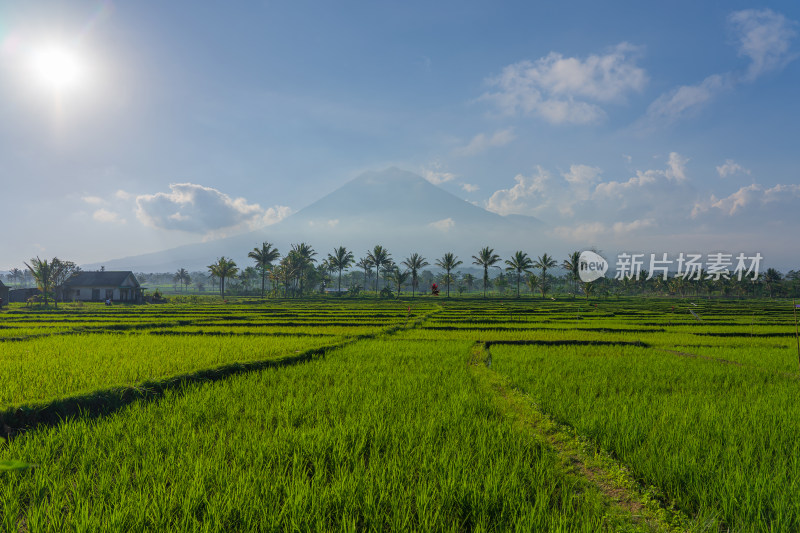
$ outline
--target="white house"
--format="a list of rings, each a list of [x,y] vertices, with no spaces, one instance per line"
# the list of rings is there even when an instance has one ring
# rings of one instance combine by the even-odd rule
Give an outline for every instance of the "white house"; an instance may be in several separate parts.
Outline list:
[[[117,302],[143,303],[142,288],[132,271],[96,271],[94,272],[79,272],[72,276],[64,285],[64,301],[100,301],[111,300]]]

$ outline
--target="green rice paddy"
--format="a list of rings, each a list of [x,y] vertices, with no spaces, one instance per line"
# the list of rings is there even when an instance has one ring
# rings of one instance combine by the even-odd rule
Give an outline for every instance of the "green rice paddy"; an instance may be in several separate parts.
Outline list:
[[[425,298],[417,301],[303,300],[130,307],[85,306],[42,312],[20,309],[0,314],[0,435],[0,461],[23,461],[33,468],[0,471],[0,526],[6,531],[364,531],[800,531],[800,382],[791,305],[784,302],[703,300],[492,301]]]

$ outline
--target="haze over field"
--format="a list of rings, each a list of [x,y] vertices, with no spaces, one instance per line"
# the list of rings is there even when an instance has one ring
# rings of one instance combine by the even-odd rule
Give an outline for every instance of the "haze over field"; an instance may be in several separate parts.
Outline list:
[[[200,269],[222,254],[246,262],[246,253],[266,239],[284,250],[302,240],[324,253],[341,244],[358,253],[379,243],[398,255],[418,252],[432,256],[450,250],[467,257],[488,244],[505,256],[520,248],[534,255],[594,247],[608,253],[761,252],[766,266],[796,270],[800,261],[794,235],[800,219],[800,182],[796,144],[800,134],[798,39],[800,7],[796,2],[710,4],[686,1],[641,5],[575,2],[544,7],[522,2],[494,5],[472,2],[337,5],[263,4],[229,8],[186,2],[45,1],[4,3],[0,8],[0,194],[6,227],[0,242],[0,271],[20,267],[33,256],[66,258],[83,265],[138,270]]]

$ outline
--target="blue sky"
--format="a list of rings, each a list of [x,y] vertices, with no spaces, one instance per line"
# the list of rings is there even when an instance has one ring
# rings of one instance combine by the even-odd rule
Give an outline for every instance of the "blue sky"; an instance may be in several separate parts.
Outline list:
[[[0,270],[19,266],[33,256],[64,258],[89,263],[235,234],[273,223],[341,186],[361,172],[395,165],[420,174],[454,194],[496,212],[534,215],[548,223],[547,234],[571,245],[653,252],[708,251],[757,252],[784,270],[800,266],[796,230],[800,221],[800,183],[797,142],[800,132],[799,5],[795,2],[567,2],[540,4],[529,2],[318,2],[183,2],[11,1],[0,5],[0,192],[6,225],[0,244]],[[68,50],[80,67],[75,84],[56,90],[32,74],[31,61],[44,45]]]

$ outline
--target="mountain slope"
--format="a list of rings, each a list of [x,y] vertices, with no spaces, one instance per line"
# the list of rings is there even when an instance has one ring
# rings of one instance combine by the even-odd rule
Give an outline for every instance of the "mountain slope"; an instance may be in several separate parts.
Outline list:
[[[154,253],[104,262],[106,268],[146,271],[169,271],[183,267],[191,270],[202,269],[220,255],[232,257],[242,266],[252,262],[246,258],[247,252],[266,240],[273,243],[284,253],[292,243],[308,242],[323,256],[337,246],[344,245],[358,256],[376,244],[385,245],[398,259],[416,251],[436,258],[447,250],[462,254],[474,254],[482,246],[524,248],[543,226],[542,222],[532,217],[516,215],[505,217],[478,207],[432,184],[418,175],[394,167],[383,171],[365,173],[278,223],[260,230],[224,239],[189,245]]]

